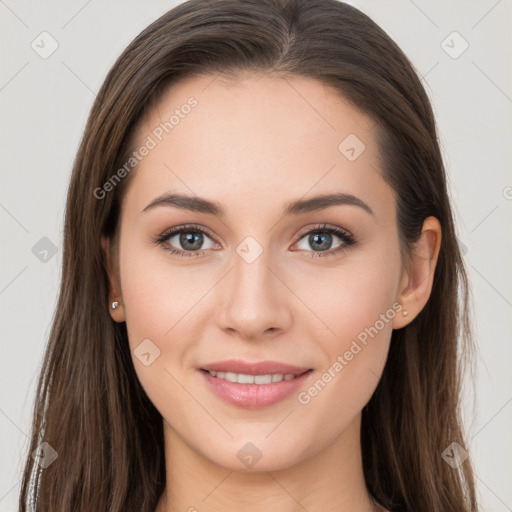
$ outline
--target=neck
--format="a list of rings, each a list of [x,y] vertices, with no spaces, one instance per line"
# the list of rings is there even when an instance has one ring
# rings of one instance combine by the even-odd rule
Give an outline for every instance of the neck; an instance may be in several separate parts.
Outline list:
[[[341,512],[373,512],[377,510],[366,488],[362,465],[360,442],[360,414],[346,430],[329,445],[312,456],[297,461],[293,466],[273,471],[239,471],[220,466],[198,453],[184,441],[168,423],[164,420],[164,431],[166,458],[166,487],[155,512],[194,512],[204,510],[211,512],[227,512],[243,510],[250,512],[294,512],[306,510],[335,510]]]

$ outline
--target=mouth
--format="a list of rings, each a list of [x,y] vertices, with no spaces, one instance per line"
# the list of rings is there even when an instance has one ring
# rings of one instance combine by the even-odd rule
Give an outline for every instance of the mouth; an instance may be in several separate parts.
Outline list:
[[[228,403],[237,407],[248,409],[256,409],[266,407],[282,401],[300,388],[314,371],[310,368],[301,367],[270,361],[265,361],[254,363],[250,363],[239,360],[231,360],[207,365],[198,369],[202,375],[207,387],[215,396]]]

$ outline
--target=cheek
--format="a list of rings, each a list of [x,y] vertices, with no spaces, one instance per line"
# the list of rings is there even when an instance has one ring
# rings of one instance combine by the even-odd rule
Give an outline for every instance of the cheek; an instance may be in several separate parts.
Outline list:
[[[172,376],[176,374],[176,368],[191,367],[185,359],[198,336],[194,336],[194,331],[201,328],[198,319],[201,309],[200,298],[208,289],[194,273],[171,263],[159,247],[146,246],[127,237],[120,244],[120,273],[126,325],[133,364],[141,384],[152,401],[156,404],[167,407],[181,396],[182,391]]]
[[[294,291],[316,315],[316,323],[322,331],[322,345],[330,357],[348,348],[354,339],[371,329],[376,325],[383,338],[389,337],[391,330],[391,321],[396,312],[395,298],[400,277],[401,260],[398,248],[394,249],[384,242],[374,241],[372,246],[350,253],[336,267],[326,268],[310,266],[308,270],[295,268],[288,279],[293,280]]]
[[[129,237],[120,244],[120,269],[123,299],[126,313],[126,323],[131,336],[130,342],[135,343],[138,338],[153,338],[161,340],[172,337],[174,326],[182,330],[182,320],[190,322],[196,312],[194,306],[208,288],[208,277],[171,261],[162,248],[134,241],[138,237],[134,236],[132,241]]]
[[[383,243],[382,249],[363,253],[346,260],[346,264],[337,269],[331,269],[328,278],[319,271],[317,275],[310,275],[300,292],[304,298],[309,288],[308,304],[321,320],[321,325],[316,318],[316,325],[328,326],[317,339],[324,355],[324,365],[318,372],[318,379],[298,399],[299,403],[316,411],[323,410],[330,416],[335,410],[338,419],[333,428],[339,427],[340,422],[344,424],[360,411],[370,398],[374,391],[386,362],[392,330],[392,320],[401,310],[395,299],[400,270],[400,258],[398,250],[386,251]]]

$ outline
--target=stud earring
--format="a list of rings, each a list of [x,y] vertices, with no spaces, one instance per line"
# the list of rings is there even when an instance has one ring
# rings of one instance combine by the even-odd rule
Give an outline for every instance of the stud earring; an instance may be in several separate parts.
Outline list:
[[[408,315],[409,314],[407,310],[404,309],[402,312],[402,313],[404,317]]]
[[[112,303],[111,307],[114,311],[119,305],[119,302],[115,301],[113,302]]]

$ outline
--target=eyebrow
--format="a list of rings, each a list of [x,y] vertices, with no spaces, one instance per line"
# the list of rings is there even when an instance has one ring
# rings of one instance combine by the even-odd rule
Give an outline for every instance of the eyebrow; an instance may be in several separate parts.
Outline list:
[[[354,195],[342,193],[334,193],[330,194],[319,195],[308,199],[301,199],[290,202],[284,209],[284,216],[297,215],[321,210],[338,205],[347,205],[359,207],[368,213],[374,215],[373,210],[363,201]],[[141,214],[159,206],[174,207],[180,209],[223,217],[226,215],[226,210],[222,207],[220,203],[195,196],[191,196],[175,193],[166,193],[157,197],[143,209]]]

